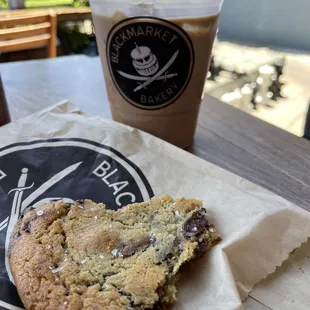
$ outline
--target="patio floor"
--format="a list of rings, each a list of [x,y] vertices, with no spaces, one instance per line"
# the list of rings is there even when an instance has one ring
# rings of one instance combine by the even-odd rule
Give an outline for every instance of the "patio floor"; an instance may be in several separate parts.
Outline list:
[[[260,105],[257,110],[251,109],[247,111],[254,116],[270,123],[289,132],[298,136],[302,136],[304,132],[304,126],[306,114],[310,101],[310,54],[300,54],[291,52],[277,51],[266,48],[258,48],[240,45],[227,42],[216,42],[214,51],[216,56],[225,66],[231,69],[242,70],[247,72],[267,63],[271,63],[277,59],[284,57],[286,58],[286,63],[281,81],[285,83],[281,93],[285,98],[281,99],[276,102],[272,101],[268,101],[268,106],[264,105]],[[208,82],[206,88],[207,91],[213,87],[212,82]]]

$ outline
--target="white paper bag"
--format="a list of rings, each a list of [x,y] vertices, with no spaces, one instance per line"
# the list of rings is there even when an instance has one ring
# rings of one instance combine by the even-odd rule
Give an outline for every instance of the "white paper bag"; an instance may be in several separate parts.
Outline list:
[[[194,197],[202,200],[209,213],[210,222],[214,223],[223,240],[201,259],[186,268],[179,284],[178,301],[174,308],[180,310],[227,310],[243,309],[242,302],[255,285],[281,265],[288,255],[310,236],[310,214],[276,195],[222,169],[141,131],[98,117],[85,115],[75,106],[67,101],[55,106],[0,129],[0,288],[0,306],[10,309],[14,306],[22,307],[14,286],[9,279],[8,267],[5,258],[8,235],[22,210],[30,205],[37,205],[51,199],[60,199],[75,200],[81,198],[89,198],[97,202],[102,201],[112,208],[117,208],[131,202],[147,200],[154,195],[169,194],[176,197]]]

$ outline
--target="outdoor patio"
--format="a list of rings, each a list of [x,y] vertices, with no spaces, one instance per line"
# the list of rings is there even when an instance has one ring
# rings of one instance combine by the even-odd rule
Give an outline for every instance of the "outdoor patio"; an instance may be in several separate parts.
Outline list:
[[[225,42],[216,42],[214,52],[215,58],[223,67],[240,72],[245,72],[249,74],[257,72],[260,67],[266,64],[271,64],[284,57],[285,61],[284,71],[280,81],[285,84],[282,88],[281,93],[284,98],[278,98],[277,101],[269,100],[261,104],[257,104],[257,109],[253,109],[249,103],[244,103],[241,93],[241,88],[240,84],[235,89],[233,84],[228,91],[226,84],[231,82],[221,75],[214,81],[207,81],[205,89],[206,92],[216,96],[223,101],[247,112],[256,117],[298,136],[303,136],[305,119],[309,104],[310,98],[309,80],[310,72],[310,53],[295,53],[265,48],[261,48],[232,43],[223,41]],[[219,92],[219,88],[226,88],[226,93]],[[255,82],[257,74],[255,77],[249,82]]]

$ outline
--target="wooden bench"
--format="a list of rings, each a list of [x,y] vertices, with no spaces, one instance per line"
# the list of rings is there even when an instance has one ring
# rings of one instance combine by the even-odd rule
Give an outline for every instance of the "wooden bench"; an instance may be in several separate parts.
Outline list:
[[[56,57],[57,23],[57,17],[53,10],[49,10],[47,13],[35,14],[14,15],[7,17],[0,17],[0,23],[1,27],[0,32],[0,53],[4,53],[25,50],[47,46],[47,57],[52,58]]]
[[[58,22],[61,21],[69,21],[80,20],[91,19],[91,9],[88,7],[82,7],[78,8],[72,7],[56,7],[52,9],[55,13],[57,17]],[[17,15],[42,14],[48,13],[49,9],[47,8],[33,8],[29,9],[9,10],[0,10],[0,18],[16,16]]]

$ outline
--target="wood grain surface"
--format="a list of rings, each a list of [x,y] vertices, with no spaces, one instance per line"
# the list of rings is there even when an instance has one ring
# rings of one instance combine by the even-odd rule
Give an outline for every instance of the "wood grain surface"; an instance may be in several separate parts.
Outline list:
[[[192,153],[263,187],[310,211],[310,142],[292,135],[236,109],[220,102],[214,98],[206,95],[201,105],[201,110],[196,134],[193,145],[187,150]],[[0,65],[0,69],[11,115],[13,120],[29,115],[58,102],[67,99],[80,106],[84,111],[109,118],[111,117],[99,58],[89,58],[85,56],[71,56],[48,60],[10,63]],[[251,296],[244,304],[244,310],[273,310]]]
[[[56,53],[57,45],[56,47],[57,33],[57,19],[55,13],[51,10],[44,14],[36,15],[17,15],[0,18],[0,25],[5,28],[0,30],[0,53],[4,53],[32,49],[47,45],[47,56],[51,58],[56,57]]]

